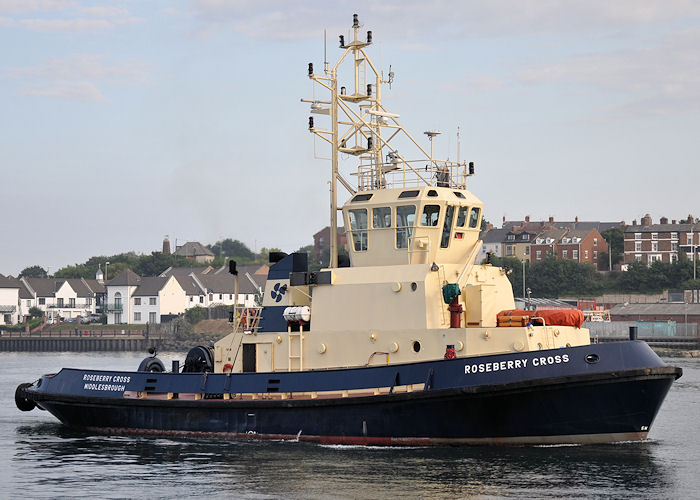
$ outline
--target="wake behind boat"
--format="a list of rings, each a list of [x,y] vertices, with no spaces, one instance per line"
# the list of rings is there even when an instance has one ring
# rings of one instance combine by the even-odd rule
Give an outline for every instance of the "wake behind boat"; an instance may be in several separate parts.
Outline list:
[[[351,38],[340,37],[341,59],[318,74],[309,62],[308,78],[330,96],[308,100],[312,114],[328,116],[329,126],[321,127],[309,116],[309,131],[331,148],[330,264],[319,272],[309,272],[306,254],[273,253],[261,308],[234,307],[232,332],[211,347],[197,346],[168,372],[155,356],[145,359],[136,372],[64,369],[17,388],[15,400],[20,410],[46,409],[68,426],[113,433],[196,433],[267,438],[291,438],[331,443],[380,444],[584,443],[644,439],[672,382],[683,374],[679,368],[668,366],[642,341],[592,344],[580,312],[515,310],[512,288],[503,269],[475,262],[483,243],[478,239],[484,204],[467,189],[467,179],[474,174],[473,162],[436,160],[431,145],[437,132],[428,130],[429,152],[419,144],[382,103],[382,86],[393,81],[394,73],[385,74],[374,66],[365,49],[373,43],[371,30],[362,36],[356,14]],[[337,214],[340,210],[347,230],[347,256],[337,254]],[[354,186],[339,169],[339,155],[357,158]],[[340,68],[350,68],[354,78],[343,86],[338,76]],[[338,207],[338,183],[348,192],[348,201]]]

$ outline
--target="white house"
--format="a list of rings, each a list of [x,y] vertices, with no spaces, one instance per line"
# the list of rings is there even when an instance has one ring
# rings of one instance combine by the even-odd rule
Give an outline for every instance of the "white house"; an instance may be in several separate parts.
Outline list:
[[[160,323],[162,315],[171,315],[183,313],[185,309],[185,292],[175,277],[144,277],[131,296],[132,310],[131,322],[135,324]]]
[[[95,312],[95,294],[83,279],[22,278],[21,282],[26,288],[28,295],[22,302],[22,314],[27,315],[29,307],[35,306],[43,310],[49,324],[57,321],[59,317],[64,320],[80,317],[87,318]]]
[[[19,292],[19,281],[12,278],[8,278],[0,274],[0,325],[9,325],[16,324],[18,321],[20,303]]]
[[[127,269],[106,283],[107,296],[106,300],[107,324],[119,324],[128,323],[133,316],[132,314],[131,299],[134,292],[141,282],[142,278],[132,271]]]

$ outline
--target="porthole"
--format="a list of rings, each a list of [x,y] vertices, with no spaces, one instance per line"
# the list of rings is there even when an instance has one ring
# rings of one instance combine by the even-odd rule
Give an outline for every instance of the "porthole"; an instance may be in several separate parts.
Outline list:
[[[588,354],[587,356],[586,354],[585,360],[587,363],[592,364],[599,362],[599,356],[596,354]]]
[[[417,286],[416,282],[412,282],[411,285],[411,289],[412,291],[416,291],[417,287]]]
[[[413,344],[413,348],[414,352],[418,353],[420,351],[421,347],[421,345],[419,341],[414,341]]]

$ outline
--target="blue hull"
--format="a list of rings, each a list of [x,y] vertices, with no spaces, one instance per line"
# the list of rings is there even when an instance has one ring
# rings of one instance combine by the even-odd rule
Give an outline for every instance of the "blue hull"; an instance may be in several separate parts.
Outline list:
[[[24,389],[23,395],[70,426],[108,432],[193,433],[270,438],[289,438],[334,443],[382,444],[577,443],[644,439],[672,382],[682,374],[680,369],[665,365],[644,342],[623,342],[563,349],[355,369],[291,373],[217,374],[165,374],[64,370],[53,376],[43,376],[41,383]],[[381,387],[393,389],[410,384],[424,384],[421,391],[349,397],[295,398],[294,393],[318,391],[357,390]],[[124,393],[145,392],[152,394],[202,394],[206,399],[152,399],[124,398]],[[289,399],[221,399],[223,393],[291,394]]]

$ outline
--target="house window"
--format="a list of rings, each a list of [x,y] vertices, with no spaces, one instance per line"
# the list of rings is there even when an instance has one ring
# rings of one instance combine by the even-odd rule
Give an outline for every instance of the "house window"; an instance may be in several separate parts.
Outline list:
[[[141,321],[141,313],[139,312],[134,312],[134,322],[138,322]]]
[[[190,302],[193,302],[193,296],[190,296]]]
[[[149,323],[156,323],[156,312],[150,312],[149,315]]]
[[[562,250],[562,258],[568,258],[568,250]]]
[[[643,261],[642,260],[642,255],[640,254],[635,254],[635,260],[639,262]]]
[[[115,316],[115,321],[114,319],[115,324],[122,324],[121,313],[115,313],[114,318]]]
[[[456,224],[457,227],[464,227],[466,220],[467,211],[468,207],[460,207],[458,211],[457,219]]]
[[[593,256],[594,260],[597,260],[598,256],[598,252],[594,250],[593,252]]]
[[[648,260],[649,258],[649,262],[652,263],[657,261],[661,261],[661,255],[657,254],[655,255],[649,255]]]
[[[443,229],[441,240],[440,248],[446,248],[449,246],[452,224],[454,213],[454,206],[449,205],[446,209],[446,212],[444,220]]]
[[[692,244],[692,234],[694,233],[687,233],[686,236],[686,243],[688,244]]]
[[[372,209],[373,217],[373,228],[391,228],[391,207],[378,207]]]
[[[671,233],[671,237],[673,240],[677,240],[678,238],[678,234],[677,232],[673,232]]]
[[[150,297],[149,300],[149,305],[156,305],[156,297]]]
[[[634,235],[634,239],[637,240],[641,240],[642,238],[642,237],[641,233],[635,233]]]
[[[26,300],[26,307],[29,307],[27,308],[31,307],[31,300]]]
[[[229,294],[229,300],[232,300],[233,298],[233,294]]]
[[[404,206],[398,206],[396,209],[396,248],[407,248],[412,235],[412,230],[415,219],[415,215],[416,207],[413,205],[408,205]]]
[[[71,308],[75,308],[76,306],[76,299],[74,298],[69,298],[69,307]]]
[[[204,296],[199,296],[199,301],[200,303],[204,303]]]
[[[421,226],[437,226],[440,213],[440,205],[425,205],[422,215],[421,220]]]
[[[367,230],[368,226],[367,213],[367,209],[356,209],[347,211],[350,223],[350,226],[354,248],[355,251],[367,251]]]
[[[135,299],[134,297],[134,305],[141,305],[141,299],[140,297],[136,297]]]
[[[39,305],[45,305],[45,298],[41,297],[40,299],[39,297]]]
[[[88,306],[92,305],[92,298],[90,297],[89,296],[86,300],[86,305],[88,305]]]
[[[211,292],[209,295],[209,301],[212,302],[213,300],[213,295]]]
[[[658,251],[658,241],[652,241],[652,246],[651,250],[654,251]]]
[[[578,250],[572,250],[572,259],[576,259],[577,261],[578,257]]]
[[[57,307],[62,308],[64,305],[64,299],[62,298],[58,298],[57,301]]]
[[[639,252],[642,251],[642,243],[641,241],[637,241],[636,243],[635,241],[635,251]]]
[[[587,259],[589,258],[589,252],[590,251],[586,250],[584,252],[584,258]]]
[[[541,250],[537,250],[536,253],[536,258],[537,260],[541,260],[542,255],[542,251]]]
[[[223,294],[219,294],[219,300],[223,300]]]
[[[529,246],[525,248],[525,255],[530,255],[530,248]]]
[[[514,246],[510,245],[508,245],[506,249],[507,249],[507,255],[512,256],[510,255],[514,255]]]
[[[678,258],[678,255],[676,254],[672,254],[671,253],[670,258],[671,263],[673,263],[677,262]]]
[[[658,240],[658,233],[652,233],[652,240]]]
[[[480,208],[475,207],[471,209],[469,221],[469,227],[472,228],[477,228],[478,226],[479,219],[480,215]],[[529,234],[528,237],[529,239]]]
[[[515,239],[515,235],[513,234],[508,234],[507,236],[507,240],[514,241]]]
[[[114,304],[116,309],[121,309],[122,305],[122,301],[121,294],[120,292],[116,292],[115,295],[115,304]]]
[[[598,244],[598,239],[596,238],[594,238],[594,246],[597,246]]]
[[[672,250],[673,252],[677,252],[678,250],[678,243],[677,241],[673,241],[672,244]]]

